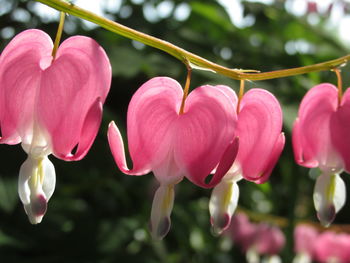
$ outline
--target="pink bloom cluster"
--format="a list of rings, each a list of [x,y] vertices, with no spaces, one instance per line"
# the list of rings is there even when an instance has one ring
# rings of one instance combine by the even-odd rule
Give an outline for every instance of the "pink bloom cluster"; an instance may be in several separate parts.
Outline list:
[[[284,146],[284,136],[281,132],[282,126],[282,111],[276,98],[270,93],[261,89],[253,89],[247,92],[242,99],[239,110],[237,97],[233,90],[226,86],[202,86],[195,89],[190,93],[186,101],[183,114],[179,111],[183,96],[183,91],[179,83],[172,79],[165,77],[158,77],[150,80],[141,86],[133,96],[129,105],[127,120],[127,132],[130,155],[133,162],[133,168],[129,169],[126,164],[123,141],[117,126],[112,122],[109,127],[108,134],[109,144],[116,162],[120,170],[127,174],[134,175],[143,175],[152,171],[160,184],[153,201],[151,216],[151,231],[154,238],[161,239],[166,235],[170,227],[170,215],[174,200],[174,186],[185,177],[198,186],[207,188],[215,186],[210,203],[210,211],[213,225],[219,234],[229,225],[232,215],[237,205],[238,195],[237,181],[243,178],[260,184],[267,180]],[[208,183],[205,179],[214,169],[215,173]]]
[[[299,225],[295,228],[294,235],[294,240],[296,256],[293,263],[310,263],[314,261],[321,263],[329,263],[333,262],[340,263],[350,263],[350,235],[343,233],[336,233],[331,231],[327,231],[320,233],[314,228],[308,225]]]
[[[237,213],[233,218],[230,227],[224,233],[233,239],[234,245],[238,245],[242,252],[246,254],[248,262],[254,261],[248,258],[253,256],[254,257],[265,256],[269,258],[274,257],[276,258],[283,248],[285,244],[285,237],[282,231],[278,227],[274,226],[264,223],[254,223],[250,222],[248,218],[245,214],[241,213]]]
[[[238,182],[243,179],[260,184],[267,181],[284,147],[285,139],[282,129],[283,118],[279,101],[269,92],[262,89],[251,89],[239,99],[231,88],[223,85],[214,86],[206,85],[196,88],[186,97],[179,82],[167,77],[156,77],[143,84],[132,97],[127,112],[127,134],[129,150],[133,165],[131,169],[127,166],[123,140],[116,124],[111,122],[108,129],[108,141],[116,164],[124,174],[141,176],[152,171],[159,183],[159,187],[154,196],[151,213],[151,231],[154,238],[161,239],[168,233],[171,224],[170,218],[175,196],[174,186],[184,178],[203,188],[213,188],[209,204],[212,225],[215,232],[220,234],[229,226],[238,202],[239,193]],[[54,191],[56,179],[54,166],[47,157],[51,154],[65,161],[80,160],[87,154],[98,131],[102,116],[102,106],[109,91],[111,80],[111,67],[107,56],[102,48],[91,38],[80,36],[72,37],[64,41],[58,49],[56,58],[52,56],[53,43],[47,34],[39,30],[28,30],[19,34],[9,43],[0,56],[0,144],[21,144],[28,157],[21,167],[19,175],[18,193],[31,223],[39,223],[46,211],[48,202]],[[331,84],[325,83],[312,88],[305,96],[301,103],[297,119],[293,129],[293,145],[296,162],[305,167],[318,169],[320,173],[316,181],[313,198],[318,217],[323,225],[328,226],[345,202],[345,185],[340,176],[341,171],[350,171],[350,109],[350,89],[341,97],[336,87]],[[265,247],[258,237],[271,238],[270,244],[283,242],[277,229],[264,225],[255,228],[251,222],[241,229],[255,232],[253,241],[240,241],[245,250],[253,246],[259,254],[278,254],[276,247]]]

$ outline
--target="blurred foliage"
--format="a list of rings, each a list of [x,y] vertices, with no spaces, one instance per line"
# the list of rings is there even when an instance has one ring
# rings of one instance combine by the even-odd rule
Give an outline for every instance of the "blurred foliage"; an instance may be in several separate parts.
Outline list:
[[[186,72],[184,65],[162,52],[116,35],[97,27],[93,28],[75,17],[68,16],[63,39],[76,34],[91,36],[103,46],[109,55],[113,69],[113,78],[111,91],[105,106],[104,117],[100,132],[88,155],[82,161],[69,163],[50,157],[56,167],[57,183],[55,192],[49,203],[49,209],[42,223],[36,226],[30,225],[17,195],[17,179],[19,168],[26,158],[20,146],[1,145],[0,153],[2,164],[0,171],[0,248],[1,262],[102,262],[140,262],[144,263],[163,262],[171,263],[244,262],[243,255],[229,241],[227,237],[214,237],[210,230],[208,207],[210,190],[198,188],[185,180],[176,187],[176,197],[170,232],[163,242],[152,242],[148,232],[148,223],[153,193],[157,184],[151,174],[136,178],[119,173],[108,148],[106,134],[108,123],[113,120],[122,128],[125,139],[126,114],[128,103],[132,95],[142,83],[154,76],[165,75],[184,83]],[[224,7],[214,0],[174,1],[168,0],[172,7],[166,17],[147,15],[145,9],[154,10],[162,1],[139,1],[122,0],[119,8],[106,10],[106,15],[118,22],[173,43],[213,61],[232,68],[246,68],[266,71],[306,65],[342,56],[349,52],[349,47],[345,47],[333,33],[322,27],[327,18],[321,17],[318,25],[309,25],[306,16],[296,17],[286,11],[284,1],[275,1],[270,5],[243,0],[244,14],[254,17],[252,25],[240,28],[233,25]],[[268,183],[260,185],[242,181],[240,185],[241,193],[239,203],[241,207],[258,214],[264,219],[264,214],[277,215],[288,220],[288,226],[283,229],[288,241],[282,256],[284,262],[290,262],[293,255],[292,230],[296,220],[308,220],[317,222],[312,202],[313,180],[308,174],[308,170],[297,166],[294,162],[290,138],[291,130],[301,98],[309,88],[322,81],[336,83],[335,73],[323,72],[274,80],[247,83],[248,88],[264,88],[273,92],[282,104],[284,115],[284,129],[287,139],[285,150]],[[40,18],[34,7],[41,4],[30,1],[0,0],[0,51],[4,48],[12,36],[28,28],[41,28],[54,38],[58,21]],[[193,71],[192,88],[204,84],[227,84],[237,91],[239,82],[206,71]],[[337,216],[335,223],[349,223],[350,208],[347,204]],[[344,85],[350,85],[350,66],[343,68]],[[310,48],[303,53],[296,48],[300,40]],[[185,4],[190,13],[179,18]],[[342,176],[350,189],[350,178]]]

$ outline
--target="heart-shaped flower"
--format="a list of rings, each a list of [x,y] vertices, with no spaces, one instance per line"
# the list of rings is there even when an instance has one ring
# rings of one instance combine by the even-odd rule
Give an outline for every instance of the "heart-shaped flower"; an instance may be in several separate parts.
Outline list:
[[[58,158],[69,161],[82,159],[87,153],[93,142],[98,130],[102,116],[102,107],[110,87],[111,77],[111,67],[107,56],[102,48],[91,38],[80,36],[71,37],[63,42],[58,49],[55,60],[52,56],[53,44],[49,36],[42,31],[33,29],[18,34],[6,47],[0,57],[0,124],[1,134],[0,143],[13,144],[21,143],[28,156],[20,171],[19,188],[19,194],[29,218],[32,223],[39,223],[46,210],[47,203],[54,190],[55,184],[55,170],[47,156],[52,153]]]
[[[350,118],[350,93],[348,89],[340,101],[339,101],[337,88],[333,84],[323,83],[314,87],[304,96],[299,109],[298,117],[293,128],[293,146],[295,159],[298,164],[310,168],[319,168],[321,174],[316,181],[313,198],[318,217],[323,225],[328,226],[334,219],[337,212],[341,209],[345,202],[346,196],[345,185],[339,174],[344,170],[350,171],[350,142],[348,135],[350,132],[350,126],[348,121]]]
[[[239,138],[239,147],[236,159],[233,165],[219,184],[214,189],[210,201],[209,208],[211,216],[211,222],[214,230],[217,234],[221,234],[230,224],[231,218],[237,206],[239,194],[239,190],[237,182],[243,178],[256,183],[264,183],[269,177],[284,147],[285,138],[282,132],[282,111],[278,100],[268,91],[261,89],[250,89],[242,98],[238,112],[238,124],[235,136]],[[230,89],[229,95],[235,106],[237,105],[237,99],[234,92]]]
[[[222,87],[214,86],[202,86],[192,91],[187,98],[183,114],[178,114],[183,96],[183,91],[179,83],[172,79],[165,77],[158,77],[150,80],[141,86],[133,96],[129,105],[127,117],[127,132],[130,155],[133,163],[133,168],[129,169],[126,163],[123,142],[117,126],[112,122],[109,127],[108,134],[109,144],[116,163],[121,171],[130,175],[142,175],[152,171],[159,182],[160,186],[155,195],[152,208],[151,219],[151,230],[154,238],[163,238],[170,228],[170,213],[172,209],[174,197],[174,185],[186,177],[196,185],[207,188],[212,187],[219,183],[221,179],[230,167],[236,155],[238,142],[234,139],[237,117],[233,103]],[[210,181],[206,183],[206,178],[220,161],[217,171]]]

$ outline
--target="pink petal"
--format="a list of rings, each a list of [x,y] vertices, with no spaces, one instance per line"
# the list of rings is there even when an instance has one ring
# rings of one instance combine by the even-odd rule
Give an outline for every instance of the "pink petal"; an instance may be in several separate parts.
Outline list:
[[[285,138],[284,133],[281,133],[277,140],[275,145],[270,155],[269,162],[266,163],[266,167],[264,171],[262,173],[260,178],[254,181],[256,182],[254,183],[261,184],[265,182],[269,179],[270,175],[276,164],[283,150],[285,143]]]
[[[292,132],[292,139],[294,155],[295,161],[300,165],[302,165],[309,168],[316,167],[318,166],[318,163],[316,159],[312,157],[312,152],[310,152],[306,146],[305,148],[301,141],[303,137],[302,135],[303,133],[302,127],[300,127],[300,122],[299,118],[297,118],[294,123],[293,129]]]
[[[236,244],[241,247],[242,251],[246,252],[254,245],[254,241],[256,236],[257,225],[253,223],[250,222],[248,217],[244,214],[242,213],[238,213],[234,216],[233,216],[231,224],[229,228],[225,233],[229,234],[232,238],[235,243]]]
[[[331,131],[332,141],[337,151],[341,156],[344,162],[345,169],[349,174],[350,170],[350,136],[349,138],[350,130],[350,89],[347,89],[343,96],[341,105],[338,109],[337,113],[332,115],[330,123],[330,127]]]
[[[331,84],[324,83],[316,86],[309,91],[302,100],[300,107],[297,121],[293,130],[293,147],[294,149],[296,162],[300,165],[307,167],[313,167],[320,166],[321,169],[325,169],[325,167],[336,167],[341,166],[341,161],[337,155],[332,145],[330,133],[330,120],[337,108],[338,100],[336,87]]]
[[[282,113],[280,105],[276,98],[268,91],[260,89],[252,89],[245,94],[241,102],[241,108],[238,117],[238,122],[237,135],[240,140],[240,144],[237,159],[241,167],[243,177],[248,180],[261,183],[267,180],[284,146],[284,137],[281,133],[282,125]]]
[[[234,105],[234,107],[236,107],[238,102],[238,99],[236,94],[233,89],[232,89],[229,87],[225,85],[216,85],[215,87],[219,89],[227,95],[230,100]]]
[[[163,77],[157,77],[148,81],[140,87],[134,95],[129,105],[127,119],[127,130],[130,154],[134,163],[150,163],[155,166],[161,163],[168,153],[173,147],[174,136],[176,136],[177,122],[179,117],[178,113],[180,106],[183,92],[180,84],[171,78]]]
[[[314,245],[316,241],[318,236],[318,232],[317,231],[314,227],[306,225],[299,225],[295,227],[294,232],[294,249],[296,253],[306,253],[312,256],[314,248]]]
[[[26,136],[32,133],[34,117],[34,106],[40,86],[40,78],[42,71],[42,61],[51,56],[52,48],[53,44],[49,36],[42,31],[33,29],[27,30],[17,35],[6,47],[2,53],[0,59],[0,82],[2,87],[0,93],[0,102],[2,115],[0,117],[0,124],[2,137],[0,143],[15,144],[25,139]]]
[[[162,170],[162,163],[167,164],[168,157],[173,162],[169,155],[173,148],[173,139],[178,118],[178,110],[180,106],[182,97],[182,88],[175,80],[165,77],[158,77],[150,80],[141,86],[133,96],[128,108],[127,127],[128,139],[130,155],[133,163],[133,170],[128,169],[125,161],[124,146],[119,132],[114,124],[110,125],[108,133],[109,142],[113,155],[118,166],[126,174],[138,175],[145,174],[155,167]],[[162,176],[167,177],[167,174],[162,175],[160,170],[156,175],[160,181]]]
[[[280,253],[280,252],[284,246],[286,241],[283,232],[277,227],[268,225],[265,223],[262,223],[258,224],[257,229],[255,234],[256,236],[254,241],[254,245],[257,251],[260,255],[272,255]]]
[[[54,138],[57,146],[54,153],[57,157],[63,160],[69,161],[78,160],[82,159],[87,153],[89,150],[98,132],[102,119],[102,101],[98,97],[91,107],[86,115],[82,128],[80,132],[80,140],[75,153],[71,155],[65,156],[67,155],[60,155],[60,146],[65,144],[65,142],[61,140],[66,138],[62,137]]]
[[[53,151],[56,156],[63,159],[75,160],[80,159],[86,154],[95,136],[90,135],[97,132],[97,127],[100,122],[100,114],[95,112],[99,110],[96,108],[93,113],[89,112],[98,97],[103,104],[110,87],[111,75],[111,69],[108,58],[102,48],[91,38],[80,36],[76,36],[68,39],[62,43],[58,50],[56,58],[51,65],[46,68],[42,75],[42,79],[38,101],[37,113],[40,121],[50,134],[53,146]],[[80,150],[79,155],[74,156],[71,152],[77,144]],[[91,129],[93,126],[95,131],[84,131],[87,126]],[[85,132],[89,133],[89,142],[86,141]],[[93,120],[88,114],[91,114],[97,118]],[[79,146],[82,142],[85,146]],[[87,120],[90,124],[85,124]]]
[[[345,234],[337,234],[330,231],[326,231],[321,234],[316,240],[314,247],[315,255],[315,259],[321,262],[330,262],[331,259],[336,260],[340,263],[346,263],[350,261],[350,237]]]
[[[134,162],[134,164],[133,169],[129,169],[126,162],[124,147],[123,141],[119,130],[113,121],[109,124],[108,133],[107,135],[110,148],[115,161],[118,167],[123,173],[131,175],[142,175],[147,173],[150,172],[151,168],[149,164],[144,162],[141,166],[139,162]]]
[[[184,114],[180,116],[180,120],[175,143],[175,158],[176,162],[184,167],[185,176],[194,183],[202,187],[213,187],[220,181],[226,171],[220,169],[221,173],[216,173],[209,183],[204,182],[206,178],[219,162],[228,146],[233,139],[236,126],[236,109],[230,98],[221,89],[214,86],[201,86],[190,93],[186,101],[185,110]],[[230,146],[234,148],[238,146]]]
[[[185,113],[179,116],[179,110],[183,94],[181,86],[174,80],[164,77],[157,77],[147,82],[136,92],[131,101],[128,110],[128,125],[127,129],[130,154],[134,168],[131,170],[127,168],[122,140],[116,126],[110,126],[109,137],[110,146],[118,167],[127,174],[143,174],[150,170],[154,172],[157,179],[164,184],[175,184],[185,175],[192,181],[201,186],[208,187],[213,186],[219,182],[231,165],[237,151],[237,141],[231,143],[234,137],[234,129],[236,122],[236,116],[233,104],[228,94],[233,91],[223,91],[219,88],[208,86],[198,88],[190,94],[186,101]],[[222,163],[218,171],[209,184],[205,184],[204,180],[217,165],[222,157]],[[225,151],[230,152],[230,156],[223,156]]]
[[[216,176],[217,180],[221,178],[226,175],[226,174],[232,166],[237,156],[239,148],[239,138],[235,137],[233,141],[230,142],[222,156],[214,174],[214,179]]]

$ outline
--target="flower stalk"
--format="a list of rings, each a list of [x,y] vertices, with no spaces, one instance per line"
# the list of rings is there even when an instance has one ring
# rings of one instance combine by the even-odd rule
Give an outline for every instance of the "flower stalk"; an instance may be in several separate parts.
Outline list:
[[[56,55],[58,47],[60,43],[61,38],[63,30],[65,18],[65,14],[64,12],[60,12],[60,18],[59,25],[56,36],[52,53],[52,60],[55,60]]]
[[[184,113],[185,101],[188,95],[189,91],[190,84],[191,78],[192,68],[189,66],[187,66],[187,74],[185,86],[182,100],[180,108],[179,114],[183,114]]]
[[[334,71],[337,77],[337,81],[338,95],[338,105],[340,106],[342,98],[343,92],[342,85],[342,81],[341,70],[339,68],[336,68],[332,69],[333,73]]]
[[[240,107],[241,101],[243,97],[245,89],[245,80],[240,80],[240,86],[238,98],[237,108],[236,111],[238,115],[240,111]]]

